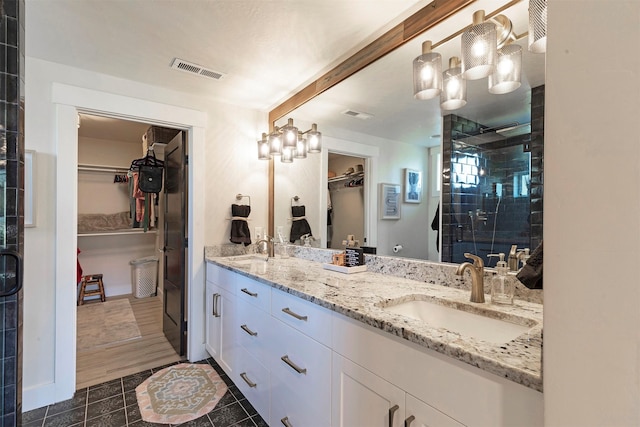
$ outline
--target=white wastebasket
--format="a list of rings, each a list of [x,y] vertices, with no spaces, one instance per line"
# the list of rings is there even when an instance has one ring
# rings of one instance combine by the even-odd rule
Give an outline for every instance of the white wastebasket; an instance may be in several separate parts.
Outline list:
[[[132,268],[132,281],[135,298],[141,298],[148,297],[156,293],[158,271],[158,258],[154,256],[151,256],[130,261]]]

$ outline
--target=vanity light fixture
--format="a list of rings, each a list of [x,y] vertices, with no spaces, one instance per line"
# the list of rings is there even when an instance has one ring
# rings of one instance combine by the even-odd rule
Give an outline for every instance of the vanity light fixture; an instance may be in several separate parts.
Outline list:
[[[258,149],[258,158],[262,160],[268,160],[270,157],[270,148],[266,133],[262,133],[262,137],[261,139],[257,141]]]
[[[413,76],[414,98],[421,100],[431,99],[439,95],[442,89],[442,59],[440,54],[432,51],[432,42],[429,40],[422,43],[422,54],[414,59],[413,64]]]
[[[518,45],[512,44],[509,44],[497,50],[497,59],[495,69],[488,79],[488,89],[491,94],[505,94],[513,91],[521,86],[522,48]]]
[[[304,132],[299,131],[293,124],[293,119],[289,118],[286,125],[282,127],[275,126],[273,131],[269,134],[263,133],[261,139],[257,141],[258,153],[258,159],[263,160],[268,160],[276,156],[280,156],[283,163],[292,163],[294,158],[303,159],[307,157],[307,153],[316,153],[321,151],[321,133],[317,131],[317,124],[312,124],[311,129]]]
[[[497,35],[496,25],[490,21],[485,21],[485,15],[484,10],[479,10],[473,13],[473,23],[470,28],[461,35],[461,43],[462,69],[465,79],[472,80],[480,79],[488,76],[492,73],[496,63]]]
[[[534,53],[546,53],[547,29],[547,0],[529,0],[529,50]]]
[[[443,88],[440,95],[441,108],[444,110],[451,110],[463,107],[466,103],[466,81],[463,77],[459,58],[454,56],[449,59],[449,68],[443,72]]]

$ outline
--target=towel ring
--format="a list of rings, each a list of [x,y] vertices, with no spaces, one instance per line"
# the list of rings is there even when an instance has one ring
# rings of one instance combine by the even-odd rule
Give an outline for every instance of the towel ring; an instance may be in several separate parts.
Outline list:
[[[300,199],[300,197],[299,196],[295,196],[291,198],[291,206],[293,206],[295,201],[297,203]]]
[[[236,200],[240,201],[243,198],[248,198],[249,202],[249,206],[251,206],[251,201],[250,196],[246,195],[245,195],[238,193],[236,196]]]

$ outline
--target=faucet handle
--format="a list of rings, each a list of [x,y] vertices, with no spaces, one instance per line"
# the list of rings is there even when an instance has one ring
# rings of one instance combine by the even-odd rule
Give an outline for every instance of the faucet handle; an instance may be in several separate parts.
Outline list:
[[[473,260],[475,262],[473,263],[476,268],[482,268],[484,267],[484,263],[481,257],[478,256],[470,253],[464,253],[464,255],[465,257]]]

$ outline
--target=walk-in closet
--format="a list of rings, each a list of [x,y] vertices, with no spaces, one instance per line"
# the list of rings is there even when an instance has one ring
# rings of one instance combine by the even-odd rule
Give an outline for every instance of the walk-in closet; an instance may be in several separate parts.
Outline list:
[[[364,238],[364,187],[365,173],[364,169],[365,159],[363,158],[333,153],[329,153],[328,161],[327,234],[327,248],[343,249],[342,241],[349,235],[354,235],[361,245],[365,245]]]
[[[181,359],[163,334],[163,306],[162,299],[164,234],[163,231],[163,193],[143,193],[139,191],[136,162],[163,165],[166,134],[163,143],[154,143],[162,130],[147,124],[80,113],[78,120],[78,199],[77,203],[78,221],[77,241],[78,253],[77,354],[76,385],[81,388]]]

